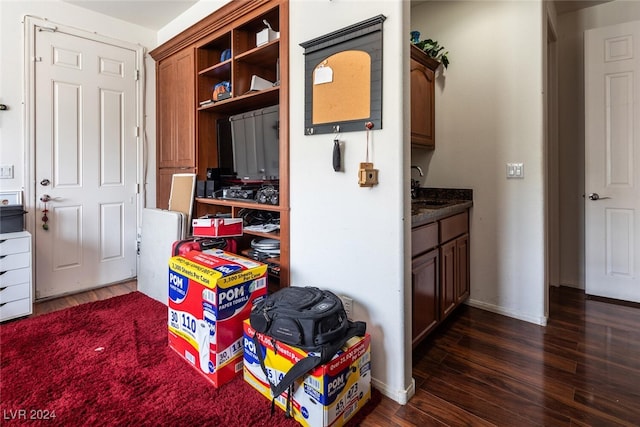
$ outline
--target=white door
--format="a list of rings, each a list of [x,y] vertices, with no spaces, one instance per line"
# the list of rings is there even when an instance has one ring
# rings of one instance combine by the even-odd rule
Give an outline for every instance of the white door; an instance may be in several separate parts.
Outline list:
[[[35,91],[35,205],[40,208],[36,215],[35,240],[36,298],[44,298],[88,289],[134,277],[136,273],[137,162],[137,146],[136,51],[66,33],[62,30],[51,31],[35,27]],[[42,219],[45,206],[48,211],[46,225]],[[40,202],[48,197],[52,199],[46,203]]]
[[[587,294],[630,301],[640,302],[640,30],[640,21],[627,23],[585,31],[585,225],[585,285]]]

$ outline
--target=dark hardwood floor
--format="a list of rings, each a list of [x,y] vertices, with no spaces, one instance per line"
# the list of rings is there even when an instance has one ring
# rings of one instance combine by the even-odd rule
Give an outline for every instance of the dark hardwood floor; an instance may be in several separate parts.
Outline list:
[[[413,376],[416,382],[416,394],[404,407],[385,397],[363,422],[363,426],[585,426],[640,426],[640,308],[587,299],[582,292],[569,288],[551,288],[550,293],[550,318],[547,326],[543,327],[469,307],[463,306],[433,334],[414,351]],[[135,281],[99,290],[36,304],[35,313],[39,314],[94,300],[106,298],[135,290]]]

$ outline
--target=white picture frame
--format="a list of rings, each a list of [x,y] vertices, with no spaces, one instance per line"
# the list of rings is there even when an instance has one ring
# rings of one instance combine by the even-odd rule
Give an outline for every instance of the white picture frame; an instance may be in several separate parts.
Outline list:
[[[22,193],[21,189],[16,191],[0,191],[0,206],[13,205],[22,205]]]

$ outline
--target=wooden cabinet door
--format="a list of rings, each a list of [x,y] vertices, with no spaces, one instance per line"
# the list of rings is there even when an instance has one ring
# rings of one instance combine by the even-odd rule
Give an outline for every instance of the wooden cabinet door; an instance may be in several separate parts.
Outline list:
[[[466,234],[456,239],[456,243],[455,247],[456,253],[456,304],[459,304],[469,296],[470,292],[469,258],[469,234]]]
[[[175,69],[176,65],[173,57],[158,63],[157,76],[157,136],[157,167],[173,167],[175,159],[175,137],[174,133],[175,121],[175,105],[170,101],[175,84],[176,76]]]
[[[157,99],[158,140],[157,151],[158,167],[195,167],[196,163],[195,130],[195,76],[194,53],[193,49],[185,49],[162,61],[158,66]]]
[[[417,146],[435,148],[435,101],[434,72],[426,66],[417,61],[412,58],[410,72],[411,100],[411,142],[413,146]]]
[[[455,294],[456,290],[456,241],[453,240],[442,245],[440,249],[440,311],[441,319],[443,319],[456,307],[456,298]]]
[[[436,249],[412,259],[412,265],[413,311],[412,318],[412,342],[413,348],[437,325],[438,319],[438,250]]]

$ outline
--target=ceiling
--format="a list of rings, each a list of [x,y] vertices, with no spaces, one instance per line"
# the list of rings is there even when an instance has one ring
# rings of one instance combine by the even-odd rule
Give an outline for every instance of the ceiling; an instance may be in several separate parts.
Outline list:
[[[569,13],[581,9],[612,1],[613,0],[555,0],[556,10],[558,14]]]
[[[118,0],[63,0],[65,2],[131,23],[156,31],[160,29],[186,10],[198,2],[198,0],[130,0],[126,1]]]
[[[147,28],[156,31],[163,27],[179,15],[198,2],[198,0],[130,0],[126,1],[120,0],[62,0],[68,3]],[[613,0],[555,0],[556,9],[559,14],[571,12],[584,8],[607,2]],[[427,0],[411,0],[413,6]]]

